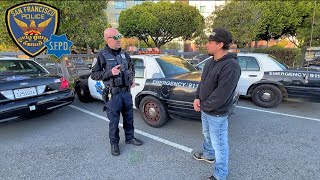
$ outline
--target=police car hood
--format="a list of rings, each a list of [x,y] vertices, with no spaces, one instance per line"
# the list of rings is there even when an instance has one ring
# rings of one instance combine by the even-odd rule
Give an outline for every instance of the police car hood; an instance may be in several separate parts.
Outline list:
[[[201,76],[202,72],[200,71],[194,71],[184,74],[178,75],[170,78],[170,79],[183,80],[187,80],[191,81],[200,82],[201,78]]]

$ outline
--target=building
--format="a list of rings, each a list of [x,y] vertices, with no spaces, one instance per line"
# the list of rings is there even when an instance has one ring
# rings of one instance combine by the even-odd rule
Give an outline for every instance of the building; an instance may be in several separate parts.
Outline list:
[[[118,28],[118,22],[121,11],[130,8],[135,5],[140,4],[147,1],[152,2],[159,2],[159,0],[135,0],[131,1],[119,0],[112,0],[108,1],[108,6],[106,12],[108,17],[108,21],[112,27]],[[207,17],[220,6],[225,4],[225,0],[206,1],[208,0],[180,0],[180,2],[186,2],[190,5],[196,7],[204,17],[205,18]],[[174,0],[172,1],[169,2],[175,2]]]
[[[108,17],[108,21],[111,26],[111,27],[118,28],[119,25],[118,22],[120,15],[121,11],[122,11],[136,5],[141,4],[144,2],[159,2],[159,0],[133,0],[129,1],[121,0],[109,0],[108,2],[108,6],[106,12]],[[218,7],[225,5],[226,1],[224,0],[214,0],[210,1],[206,0],[176,0],[178,1],[187,3],[192,6],[195,6],[200,12],[203,17],[206,18],[212,14]],[[132,45],[136,43],[131,39],[126,39],[122,41],[122,47],[132,46]],[[179,39],[174,39],[172,42],[178,43],[185,46],[185,42],[178,38]],[[184,48],[185,51],[189,51],[192,49],[188,48]],[[175,2],[174,0],[172,1],[169,2]]]
[[[214,0],[210,1],[206,0],[189,0],[189,5],[194,6],[198,9],[203,17],[206,18],[209,16],[217,9],[221,6],[224,6],[226,2],[225,0]]]

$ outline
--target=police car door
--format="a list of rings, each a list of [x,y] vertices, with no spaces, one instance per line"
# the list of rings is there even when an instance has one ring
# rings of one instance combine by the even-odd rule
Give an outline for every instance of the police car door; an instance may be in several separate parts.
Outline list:
[[[238,87],[240,95],[247,95],[247,92],[250,86],[254,83],[262,79],[264,73],[261,66],[260,65],[257,60],[257,59],[251,56],[239,56],[238,54],[238,59],[241,69],[241,76],[238,83]]]
[[[134,101],[137,94],[142,91],[145,84],[146,78],[146,72],[145,59],[132,57],[133,58],[131,58],[134,64],[135,68],[135,87],[131,88],[131,92],[133,100],[133,103],[134,105]]]
[[[88,79],[88,84],[90,93],[93,98],[102,100],[102,90],[103,90],[105,86],[104,87],[103,81],[97,81],[92,79],[91,76]]]

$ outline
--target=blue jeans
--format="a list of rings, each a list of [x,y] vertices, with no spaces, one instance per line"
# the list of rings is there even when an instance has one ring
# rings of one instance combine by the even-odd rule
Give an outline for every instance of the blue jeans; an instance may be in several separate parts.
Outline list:
[[[206,112],[201,111],[202,131],[204,136],[203,151],[203,156],[210,159],[215,158],[215,165],[213,171],[213,175],[219,180],[226,180],[228,175],[228,160],[229,156],[228,135],[228,116],[214,116],[204,113]]]

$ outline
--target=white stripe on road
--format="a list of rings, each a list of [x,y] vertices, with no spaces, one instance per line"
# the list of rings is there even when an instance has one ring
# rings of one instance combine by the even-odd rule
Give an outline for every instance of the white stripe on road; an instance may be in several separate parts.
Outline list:
[[[304,119],[316,121],[320,122],[320,119],[314,118],[312,118],[300,116],[293,115],[282,113],[270,111],[259,109],[252,108],[248,107],[240,106],[236,106],[236,107],[244,109],[256,111],[268,113],[279,115],[291,117],[302,119]]]
[[[154,140],[165,144],[176,148],[184,151],[190,153],[194,150],[192,149],[187,147],[170,141],[159,137],[142,131],[140,130],[135,129],[135,132],[141,135],[145,136]],[[69,105],[69,107],[70,107],[85,113],[98,118],[104,120],[108,122],[110,122],[110,120],[109,119],[105,117],[89,111],[78,107],[73,105]],[[123,127],[123,124],[121,123],[118,124],[120,125],[118,126]]]

